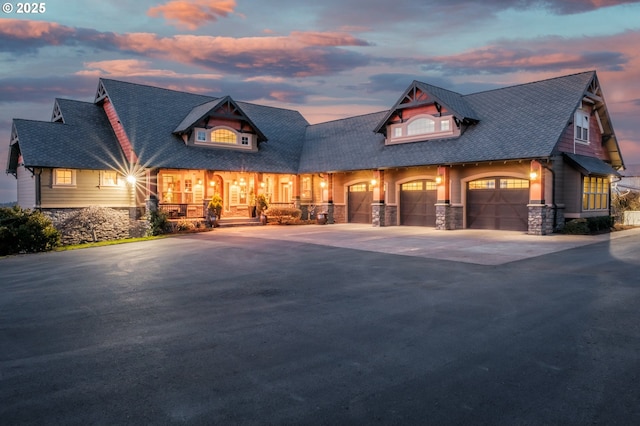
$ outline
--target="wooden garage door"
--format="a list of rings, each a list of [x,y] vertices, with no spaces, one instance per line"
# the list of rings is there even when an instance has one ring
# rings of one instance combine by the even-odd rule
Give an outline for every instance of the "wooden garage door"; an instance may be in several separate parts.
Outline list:
[[[400,190],[400,224],[412,226],[431,226],[435,227],[436,221],[436,212],[435,205],[437,198],[436,182],[427,180],[419,180],[408,182],[401,185]]]
[[[467,228],[484,229],[527,231],[528,225],[529,180],[503,177],[476,180],[468,183],[467,190]]]
[[[373,193],[368,183],[363,183],[350,186],[348,192],[348,223],[372,223],[372,209]]]

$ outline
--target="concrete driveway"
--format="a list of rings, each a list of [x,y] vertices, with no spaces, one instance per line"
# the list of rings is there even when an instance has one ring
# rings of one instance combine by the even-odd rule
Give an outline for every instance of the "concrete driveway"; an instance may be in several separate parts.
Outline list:
[[[556,234],[544,236],[537,236],[515,231],[463,230],[443,231],[422,227],[374,227],[370,225],[352,224],[335,224],[331,225],[297,226],[274,226],[243,228],[219,228],[215,230],[216,235],[233,235],[267,239],[292,241],[384,253],[453,261],[485,265],[498,265],[605,241],[611,241],[632,235],[640,235],[640,227],[625,231],[593,236]]]
[[[500,233],[485,241],[472,232],[432,233],[418,229],[333,226],[228,229],[145,242],[62,252],[0,258],[0,424],[13,425],[289,425],[375,425],[531,425],[640,424],[640,334],[639,235],[636,231],[585,239],[545,237]],[[342,233],[342,245],[359,244],[359,249],[318,244],[333,233]],[[513,250],[535,256],[500,265]],[[466,262],[440,259],[448,247]],[[514,239],[547,250],[547,254],[514,243]],[[479,263],[483,246],[490,255],[484,265]],[[403,255],[385,253],[394,245]]]

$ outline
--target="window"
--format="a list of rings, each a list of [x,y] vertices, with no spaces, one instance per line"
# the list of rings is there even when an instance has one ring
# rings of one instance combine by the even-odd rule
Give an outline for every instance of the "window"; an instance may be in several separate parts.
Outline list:
[[[242,136],[241,139],[241,144],[245,146],[248,146],[249,144],[249,137],[247,136]]]
[[[216,129],[211,132],[211,142],[230,144],[237,144],[237,137],[235,133],[229,130],[225,129]]]
[[[503,189],[524,189],[529,188],[529,181],[525,179],[514,179],[502,178],[504,179],[500,179],[500,188]]]
[[[361,183],[363,184],[358,184],[350,186],[349,188],[349,192],[367,192],[368,190],[368,185],[365,183]]]
[[[485,179],[483,180],[477,180],[469,182],[468,186],[469,190],[495,189],[495,179]]]
[[[101,174],[101,186],[107,186],[109,187],[118,186],[118,173],[115,171],[102,171]]]
[[[583,179],[583,210],[601,210],[608,209],[609,205],[609,179],[600,177],[591,177],[585,176]]]
[[[196,134],[196,140],[200,142],[206,142],[206,132],[201,130],[198,130]]]
[[[75,186],[75,171],[70,169],[54,169],[53,184],[55,186]]]
[[[410,122],[407,126],[407,135],[410,136],[431,133],[435,132],[435,121],[425,118],[419,118]]]
[[[587,112],[580,110],[575,113],[574,121],[575,123],[575,139],[578,141],[588,143],[589,141],[589,116]]]
[[[452,125],[452,116],[432,116],[427,114],[423,114],[414,117],[406,122],[390,124],[388,130],[388,136],[387,143],[395,143],[419,141],[438,138],[455,136],[456,132]]]
[[[401,187],[402,191],[422,191],[423,189],[423,185],[422,181],[413,181],[415,182],[410,182],[402,184]]]

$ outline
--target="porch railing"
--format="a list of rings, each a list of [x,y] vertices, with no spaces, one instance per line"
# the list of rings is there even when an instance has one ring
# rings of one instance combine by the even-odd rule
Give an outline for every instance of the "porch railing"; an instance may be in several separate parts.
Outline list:
[[[202,204],[195,204],[177,203],[175,204],[159,204],[158,206],[160,210],[168,214],[169,219],[186,218],[200,218],[205,217],[205,206]]]

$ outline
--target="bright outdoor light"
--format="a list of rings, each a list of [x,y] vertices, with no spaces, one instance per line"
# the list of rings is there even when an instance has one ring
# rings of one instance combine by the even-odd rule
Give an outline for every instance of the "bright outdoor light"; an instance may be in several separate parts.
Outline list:
[[[132,185],[136,183],[136,177],[133,175],[127,175],[126,179],[127,183],[131,184]]]

